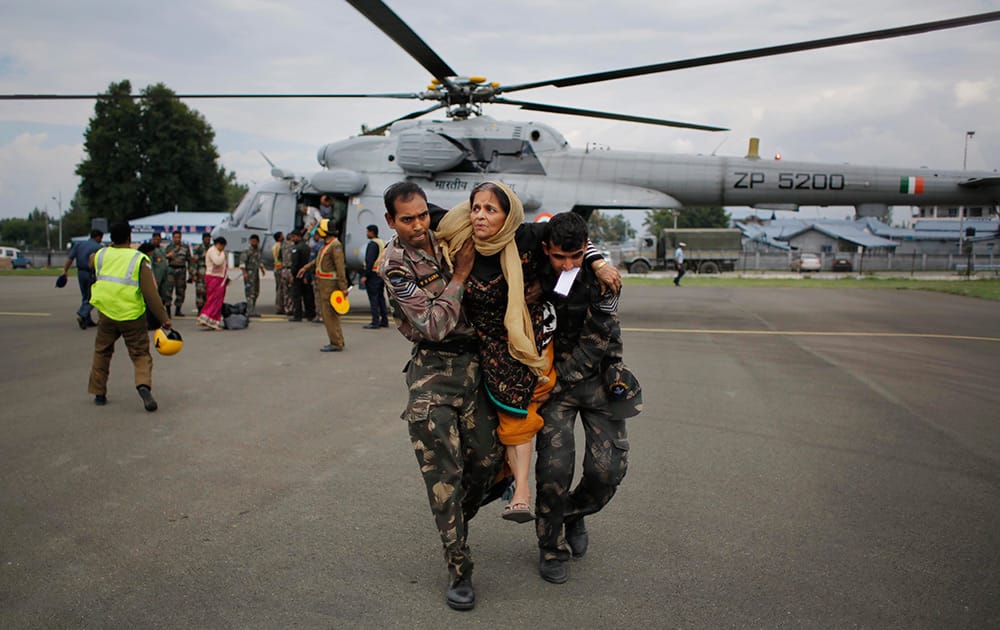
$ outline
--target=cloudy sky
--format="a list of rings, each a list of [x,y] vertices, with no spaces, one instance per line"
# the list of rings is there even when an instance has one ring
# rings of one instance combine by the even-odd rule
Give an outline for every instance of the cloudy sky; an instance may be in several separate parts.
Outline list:
[[[558,128],[575,147],[592,141],[616,149],[743,155],[749,136],[761,137],[761,155],[820,162],[962,168],[966,130],[976,131],[968,146],[968,169],[1000,169],[1000,21],[946,32],[561,89],[545,88],[512,94],[511,98],[731,127],[731,132],[709,133],[527,112],[508,106],[490,106],[486,112],[497,118],[543,121]],[[0,93],[98,93],[114,82],[129,78],[136,90],[161,81],[177,92],[404,92],[423,90],[431,76],[348,4],[333,0],[176,0],[169,2],[36,0],[6,3],[0,28]],[[512,84],[904,25],[1000,9],[998,1],[862,0],[822,1],[712,0],[502,0],[488,4],[439,0],[390,0],[389,5],[457,72]],[[316,151],[323,144],[357,134],[362,123],[373,126],[429,105],[423,101],[191,101],[213,127],[223,164],[247,184],[269,177],[261,151],[282,166],[304,174],[317,170]],[[93,112],[93,102],[0,102],[0,218],[26,215],[35,206],[55,212],[60,193],[65,209],[79,182],[73,171],[83,155],[83,133]]]

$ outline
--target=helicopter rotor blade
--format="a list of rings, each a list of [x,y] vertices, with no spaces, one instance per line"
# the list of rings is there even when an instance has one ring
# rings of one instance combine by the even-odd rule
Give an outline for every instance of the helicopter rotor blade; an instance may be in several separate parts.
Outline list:
[[[566,87],[711,65],[838,46],[875,40],[895,38],[942,30],[958,28],[1000,20],[1000,10],[956,18],[860,33],[759,48],[621,69],[501,87],[501,91],[505,93],[547,86]]]
[[[172,94],[168,98],[183,99],[302,99],[361,98],[418,99],[422,96],[417,93],[374,93],[370,94],[350,93],[337,94],[333,93],[301,93],[267,94],[257,93],[235,94],[221,94],[197,93],[195,94]],[[154,98],[162,98],[162,96],[150,96],[142,94],[116,95],[101,94],[0,94],[0,100],[94,100],[104,98],[129,98],[133,99]]]
[[[707,131],[729,131],[727,128],[653,118],[644,117],[585,109],[574,108],[514,100],[500,97],[494,100],[495,103],[519,106],[521,109],[559,114],[563,114],[622,121]]]
[[[394,12],[383,2],[376,0],[347,0],[347,2],[357,10],[391,39],[395,42],[443,84],[447,84],[447,79],[458,74],[442,59]]]
[[[383,135],[386,130],[394,123],[403,120],[408,120],[416,118],[439,109],[447,107],[446,103],[438,103],[431,107],[426,109],[412,112],[388,122],[378,127],[366,130],[362,135]]]

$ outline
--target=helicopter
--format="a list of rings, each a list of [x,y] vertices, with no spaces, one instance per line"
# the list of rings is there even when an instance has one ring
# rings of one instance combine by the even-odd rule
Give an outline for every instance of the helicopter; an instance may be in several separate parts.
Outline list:
[[[713,132],[726,130],[719,126],[581,109],[510,99],[505,94],[550,85],[563,87],[915,34],[1000,20],[999,12],[605,72],[506,86],[478,77],[460,76],[383,2],[364,0],[347,1],[434,76],[423,92],[355,95],[321,95],[333,98],[391,98],[433,101],[431,106],[400,117],[356,136],[320,147],[316,158],[323,170],[302,178],[273,167],[273,180],[250,190],[230,218],[214,229],[239,251],[251,234],[296,228],[296,204],[316,205],[321,195],[331,196],[346,218],[339,227],[350,269],[362,267],[367,225],[377,225],[381,234],[388,234],[381,191],[404,178],[420,184],[434,204],[447,208],[463,201],[476,184],[488,178],[501,179],[523,200],[527,220],[543,221],[558,212],[573,211],[588,217],[595,209],[618,210],[732,205],[777,210],[795,210],[800,206],[854,206],[858,216],[882,216],[891,205],[994,205],[1000,201],[1000,173],[767,160],[760,158],[758,140],[751,139],[746,156],[686,155],[571,147],[561,132],[546,123],[501,121],[483,114],[483,104],[515,105],[525,110],[592,117]],[[420,117],[444,109],[446,120],[427,120]]]
[[[175,98],[379,98],[429,101],[430,105],[341,141],[319,147],[317,158],[321,171],[302,176],[272,165],[272,180],[255,185],[212,234],[226,237],[232,252],[244,250],[252,233],[261,237],[263,254],[269,258],[273,232],[286,232],[301,225],[299,205],[315,206],[327,195],[345,218],[338,227],[350,269],[361,268],[368,224],[377,226],[381,235],[388,235],[381,192],[393,182],[408,178],[422,186],[433,204],[447,208],[466,198],[474,185],[485,179],[500,179],[517,192],[530,220],[544,220],[556,212],[573,211],[587,217],[596,209],[618,210],[727,205],[792,211],[800,206],[854,206],[859,216],[882,215],[891,205],[995,205],[1000,197],[1000,175],[995,171],[967,171],[819,163],[761,159],[755,140],[745,156],[690,155],[571,147],[562,133],[546,123],[501,121],[484,114],[483,106],[506,105],[529,111],[587,117],[708,132],[726,131],[725,127],[547,104],[509,98],[512,93],[550,86],[562,88],[965,27],[1000,21],[1000,11],[866,32],[527,83],[503,85],[477,76],[462,76],[432,50],[395,12],[379,0],[346,0],[434,77],[422,92],[351,94],[177,94]],[[91,98],[95,95],[0,95],[0,99]],[[444,119],[428,120],[424,116],[443,110]]]

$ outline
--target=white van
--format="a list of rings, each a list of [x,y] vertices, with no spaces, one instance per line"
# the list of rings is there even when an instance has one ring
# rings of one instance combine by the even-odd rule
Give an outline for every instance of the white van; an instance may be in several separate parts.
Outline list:
[[[31,268],[31,261],[23,256],[20,250],[12,247],[0,246],[0,269],[5,268]]]

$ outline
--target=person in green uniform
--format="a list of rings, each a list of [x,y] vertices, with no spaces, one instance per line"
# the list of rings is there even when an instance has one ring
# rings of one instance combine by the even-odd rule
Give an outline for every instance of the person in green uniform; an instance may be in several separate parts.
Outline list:
[[[172,241],[165,248],[165,258],[168,266],[164,284],[161,288],[160,296],[169,315],[173,304],[175,316],[183,316],[182,307],[185,297],[189,263],[191,256],[191,250],[189,246],[182,242],[182,232],[175,230],[172,234]]]

